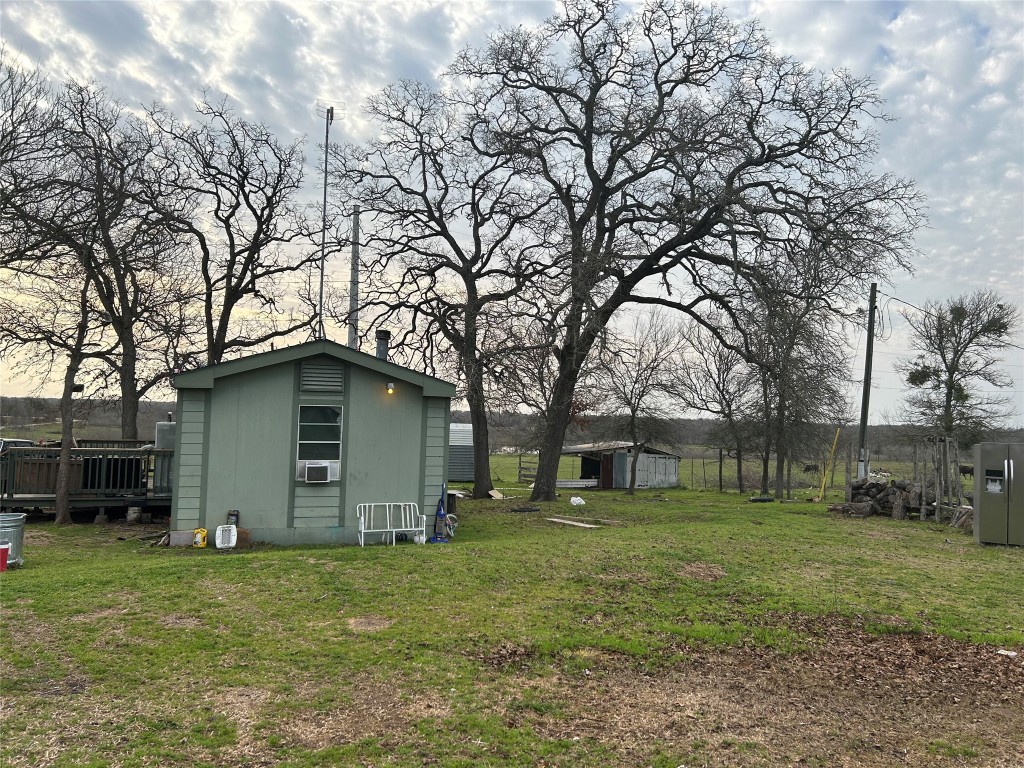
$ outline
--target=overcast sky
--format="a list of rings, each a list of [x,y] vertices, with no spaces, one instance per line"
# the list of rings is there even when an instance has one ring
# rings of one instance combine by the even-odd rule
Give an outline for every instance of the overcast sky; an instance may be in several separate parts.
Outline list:
[[[892,370],[892,361],[908,353],[900,300],[917,305],[990,287],[1019,307],[1024,301],[1024,2],[843,2],[759,0],[722,4],[736,20],[759,19],[780,51],[819,69],[844,68],[874,78],[896,122],[881,127],[880,168],[915,179],[928,200],[929,227],[919,233],[915,275],[892,274],[892,285],[880,285],[885,335],[875,346],[871,422],[878,422],[903,391]],[[9,52],[59,77],[94,78],[126,104],[162,102],[183,116],[201,88],[228,95],[246,115],[267,123],[282,139],[308,134],[307,156],[315,166],[324,127],[315,110],[317,98],[345,103],[344,113],[332,128],[332,138],[359,139],[365,127],[359,113],[363,98],[400,77],[432,81],[462,46],[478,44],[498,26],[534,23],[555,11],[553,2],[389,0],[328,2],[32,2],[1,0],[0,32]],[[1024,349],[1009,349],[1007,360],[1020,422],[1024,422]],[[864,332],[854,339],[856,377],[864,369]],[[3,378],[3,394],[23,394],[24,383]],[[851,400],[859,410],[860,388],[850,385]]]

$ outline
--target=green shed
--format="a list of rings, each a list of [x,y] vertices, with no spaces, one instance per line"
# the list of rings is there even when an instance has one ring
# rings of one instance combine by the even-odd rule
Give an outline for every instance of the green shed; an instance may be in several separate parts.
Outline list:
[[[386,344],[378,340],[378,356],[367,355],[331,341],[317,340],[176,375],[177,409],[171,530],[213,529],[227,522],[228,511],[238,510],[240,525],[252,532],[253,540],[280,544],[357,543],[357,505],[380,502],[415,502],[423,514],[432,515],[447,474],[450,403],[456,392],[452,384],[387,361]]]

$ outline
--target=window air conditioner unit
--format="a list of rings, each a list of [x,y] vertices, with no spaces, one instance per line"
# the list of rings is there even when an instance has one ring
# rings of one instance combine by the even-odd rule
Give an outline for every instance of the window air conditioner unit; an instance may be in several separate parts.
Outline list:
[[[305,465],[305,483],[325,483],[329,482],[329,464],[325,463],[316,463],[310,462]]]

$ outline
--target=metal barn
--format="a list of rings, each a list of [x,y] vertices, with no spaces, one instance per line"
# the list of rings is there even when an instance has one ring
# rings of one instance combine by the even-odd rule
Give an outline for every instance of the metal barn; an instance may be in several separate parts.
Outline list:
[[[597,443],[563,448],[561,454],[580,457],[580,479],[566,484],[583,485],[607,489],[628,488],[633,451],[633,446],[628,443]],[[636,488],[676,487],[679,483],[679,455],[649,447],[645,447],[640,454],[637,466]]]

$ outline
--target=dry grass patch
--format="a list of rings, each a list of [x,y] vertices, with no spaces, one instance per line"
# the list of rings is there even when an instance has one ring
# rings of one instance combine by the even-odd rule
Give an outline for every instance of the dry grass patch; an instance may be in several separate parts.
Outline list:
[[[989,768],[1019,768],[1024,742],[1019,713],[1024,711],[1024,663],[996,653],[996,649],[960,643],[944,637],[909,633],[874,635],[841,620],[829,620],[813,628],[821,640],[817,650],[785,657],[768,649],[739,649],[697,655],[692,662],[658,673],[645,673],[627,659],[600,653],[588,659],[586,673],[559,673],[551,698],[560,704],[557,714],[528,708],[508,716],[510,726],[529,725],[546,739],[591,739],[620,754],[622,766],[649,766],[653,744],[687,756],[687,765],[734,767],[799,764],[856,767],[984,765]],[[515,685],[526,691],[534,682],[522,678]],[[977,756],[978,762],[961,760],[964,755]]]
[[[45,547],[52,545],[55,541],[55,536],[48,532],[26,527],[24,530],[24,543],[27,548]]]
[[[689,563],[677,572],[678,576],[708,582],[715,582],[720,580],[726,576],[726,571],[720,565],[698,561]]]
[[[305,712],[292,717],[279,726],[280,732],[288,742],[310,749],[322,749],[329,746],[349,744],[366,739],[400,738],[411,733],[416,723],[424,718],[441,720],[451,715],[450,704],[436,693],[419,691],[408,692],[403,689],[399,681],[385,680],[363,676],[351,681],[345,688],[345,702],[324,712]]]
[[[380,616],[367,615],[369,616],[351,617],[346,620],[346,624],[351,631],[359,633],[366,633],[375,632],[390,627],[395,620]]]
[[[205,626],[205,623],[197,617],[179,614],[169,614],[160,617],[159,622],[163,627],[174,628],[195,629]]]

